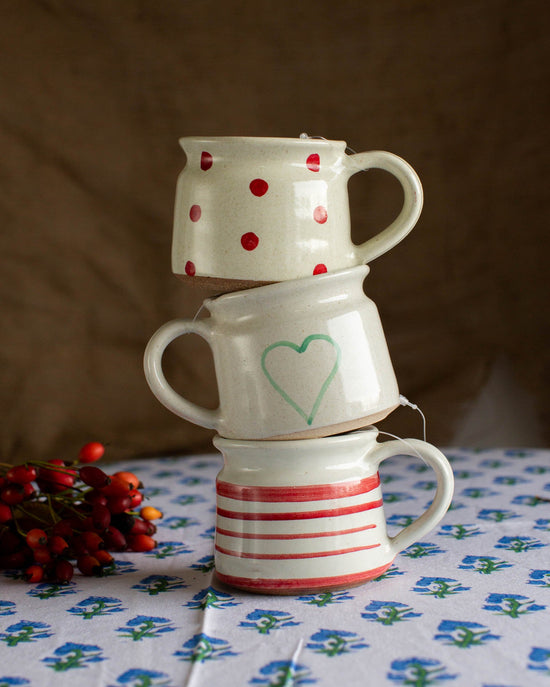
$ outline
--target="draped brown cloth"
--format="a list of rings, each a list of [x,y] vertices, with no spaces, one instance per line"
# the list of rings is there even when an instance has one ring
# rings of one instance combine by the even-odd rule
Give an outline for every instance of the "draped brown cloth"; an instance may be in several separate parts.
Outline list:
[[[170,250],[176,178],[185,161],[177,138],[195,135],[299,136],[301,132],[345,141],[355,150],[384,149],[402,156],[415,168],[423,183],[426,203],[418,225],[402,243],[372,263],[364,288],[379,309],[401,392],[423,409],[428,421],[428,439],[435,444],[545,445],[549,442],[548,161],[550,5],[542,0],[434,2],[427,0],[370,2],[165,0],[113,1],[18,0],[0,5],[0,218],[1,222],[0,461],[58,457],[70,459],[88,439],[106,442],[110,458],[212,449],[211,433],[172,415],[151,395],[142,371],[143,349],[156,328],[173,317],[194,317],[205,295],[184,285],[171,273]],[[384,172],[355,175],[349,185],[354,241],[359,242],[378,232],[396,216],[402,199],[398,184]],[[187,337],[167,351],[166,362],[171,383],[196,402],[215,408],[217,400],[211,354],[199,337]],[[401,436],[421,436],[421,418],[411,409],[399,408],[378,426]]]

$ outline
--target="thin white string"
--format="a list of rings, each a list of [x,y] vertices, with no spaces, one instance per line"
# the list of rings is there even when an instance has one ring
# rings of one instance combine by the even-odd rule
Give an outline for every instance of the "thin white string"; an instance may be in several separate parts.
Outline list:
[[[304,132],[300,134],[299,138],[304,140],[309,139],[318,139],[326,141],[329,140],[322,136],[310,135]],[[351,146],[346,145],[346,147],[345,152],[348,153],[353,154],[357,154],[355,150],[350,147]],[[363,170],[361,171],[365,171],[367,170]]]
[[[424,464],[428,465],[427,461],[424,458],[416,448],[409,442],[407,440],[386,431],[378,430],[378,433],[386,435],[402,443],[410,449]]]
[[[203,302],[196,313],[192,321],[195,322],[197,319],[200,313],[204,307],[204,302]]]
[[[407,406],[419,412],[421,416],[423,424],[423,437],[424,441],[427,441],[427,424],[425,415],[419,407],[404,396],[400,394],[399,399],[401,405]]]

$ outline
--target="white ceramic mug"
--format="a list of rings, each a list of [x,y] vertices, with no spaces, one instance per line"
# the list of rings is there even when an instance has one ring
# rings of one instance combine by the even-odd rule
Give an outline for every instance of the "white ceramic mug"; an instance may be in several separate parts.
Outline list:
[[[401,158],[388,152],[373,151],[347,155],[345,142],[311,138],[190,137],[179,140],[187,156],[187,162],[177,183],[172,250],[172,268],[174,273],[192,283],[209,286],[224,292],[263,283],[295,279],[367,263],[389,250],[404,238],[417,222],[423,203],[422,187],[414,170]],[[361,245],[355,245],[351,239],[347,183],[352,174],[373,168],[386,170],[397,178],[404,191],[404,203],[396,219],[385,229]]]
[[[287,281],[231,293],[203,301],[211,317],[197,320],[182,319],[169,322],[160,328],[148,343],[144,358],[145,376],[154,394],[172,412],[196,424],[216,430],[221,436],[240,439],[301,438],[324,436],[365,426],[383,418],[399,405],[399,391],[376,306],[363,292],[362,283],[369,270],[368,265],[298,280]],[[212,349],[220,402],[216,410],[202,408],[184,398],[169,385],[162,370],[162,355],[168,344],[181,335],[193,332],[204,338]]]
[[[224,456],[224,466],[217,478],[216,498],[215,568],[219,578],[225,583],[251,591],[266,593],[288,593],[334,589],[356,585],[379,576],[389,567],[398,553],[420,539],[440,521],[450,505],[454,483],[452,470],[446,458],[437,448],[423,441],[410,439],[377,443],[377,428],[371,427],[353,433],[304,441],[266,442],[229,440],[215,437],[214,444]],[[420,457],[436,472],[437,492],[427,511],[393,537],[387,535],[378,468],[381,462],[397,454]]]

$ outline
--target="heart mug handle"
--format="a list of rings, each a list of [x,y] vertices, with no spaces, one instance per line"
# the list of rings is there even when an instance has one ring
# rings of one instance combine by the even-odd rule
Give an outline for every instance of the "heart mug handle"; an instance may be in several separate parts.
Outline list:
[[[355,257],[359,263],[368,263],[391,249],[404,238],[413,229],[419,218],[423,204],[423,192],[420,180],[412,167],[404,160],[395,154],[384,151],[369,151],[345,156],[345,163],[349,177],[356,173],[374,168],[385,170],[397,178],[403,189],[404,195],[404,200],[402,208],[398,216],[389,226],[367,241],[355,247]]]
[[[452,469],[447,459],[441,451],[429,443],[415,439],[406,439],[385,442],[379,445],[370,456],[376,465],[391,457],[401,455],[421,458],[430,467],[434,470],[437,478],[436,494],[429,508],[420,516],[396,535],[390,538],[390,545],[395,555],[420,539],[437,525],[447,512],[452,500],[454,488],[454,478]]]
[[[186,399],[176,392],[167,381],[162,368],[162,357],[165,350],[170,343],[183,334],[194,333],[202,337],[211,345],[211,330],[204,320],[195,321],[186,319],[177,319],[168,322],[159,328],[148,342],[144,355],[144,370],[146,379],[152,392],[163,405],[176,415],[196,424],[209,429],[219,429],[221,417],[219,408],[213,410],[202,407]]]

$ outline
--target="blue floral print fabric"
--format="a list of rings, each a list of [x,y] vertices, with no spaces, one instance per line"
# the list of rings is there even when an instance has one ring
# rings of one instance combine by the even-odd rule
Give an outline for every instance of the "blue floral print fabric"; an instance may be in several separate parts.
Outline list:
[[[213,575],[215,477],[221,467],[221,455],[161,458],[120,463],[109,470],[130,469],[142,479],[149,502],[165,512],[157,531],[158,548],[146,553],[116,554],[117,569],[102,579],[76,575],[69,584],[27,584],[8,570],[0,574],[0,687],[16,686],[45,687],[173,687],[222,685],[240,687],[366,685],[476,687],[530,687],[550,684],[550,450],[477,450],[454,449],[444,451],[452,464],[456,479],[455,498],[445,518],[431,533],[398,555],[390,569],[379,579],[351,589],[292,596],[263,596],[224,587]],[[385,462],[381,471],[388,533],[395,534],[427,508],[435,489],[433,475],[421,461],[399,457]]]

